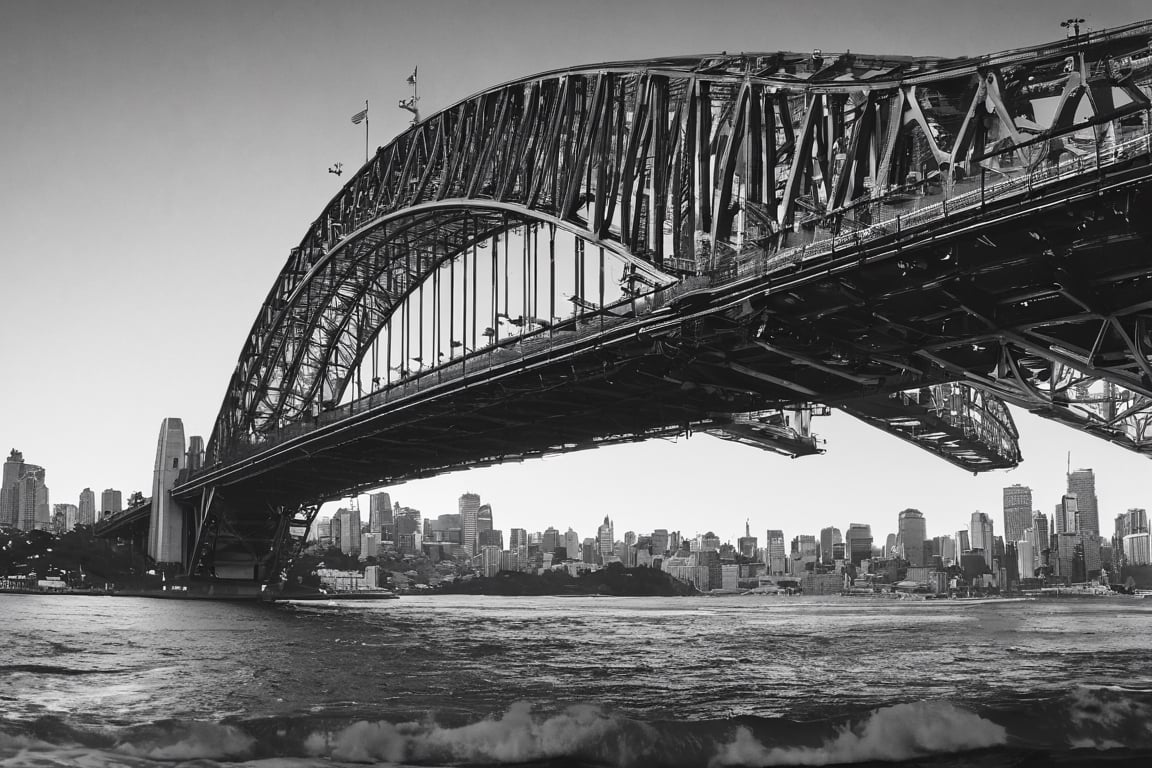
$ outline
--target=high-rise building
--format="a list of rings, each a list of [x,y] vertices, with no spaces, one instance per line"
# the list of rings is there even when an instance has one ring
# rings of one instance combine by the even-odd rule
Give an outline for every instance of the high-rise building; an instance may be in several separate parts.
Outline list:
[[[1074,470],[1067,475],[1068,495],[1075,495],[1077,500],[1076,507],[1078,518],[1078,528],[1070,529],[1083,534],[1099,535],[1099,522],[1095,484],[1095,477],[1092,468]]]
[[[479,506],[477,512],[477,533],[487,530],[493,530],[493,516],[492,509],[490,504],[485,503]]]
[[[972,513],[970,526],[971,546],[972,550],[982,550],[987,564],[991,569],[995,551],[995,541],[993,521],[988,515],[979,511]]]
[[[1035,555],[1033,542],[1027,539],[1022,539],[1016,543],[1017,565],[1019,574],[1021,578],[1028,578],[1034,576],[1035,564]]]
[[[87,487],[81,491],[79,496],[78,513],[78,522],[83,525],[93,525],[96,521],[96,513],[95,494],[91,489]]]
[[[4,465],[2,483],[0,487],[0,526],[11,526],[24,530],[47,529],[51,527],[52,517],[48,489],[45,484],[46,471],[43,467],[25,463],[21,452],[13,449]]]
[[[834,546],[837,544],[843,544],[843,540],[841,532],[838,528],[832,527],[826,527],[821,530],[820,537],[819,555],[821,563],[828,565],[832,565],[834,561]]]
[[[577,533],[570,527],[563,536],[563,543],[568,559],[579,560],[581,556],[581,541]]]
[[[955,538],[951,536],[939,536],[934,538],[934,548],[936,552],[941,558],[944,563],[950,562],[955,563],[959,561],[956,542]]]
[[[1024,540],[1023,531],[1032,526],[1032,493],[1030,487],[1015,484],[1003,489],[1004,536],[1006,541],[1014,542]]]
[[[613,525],[608,516],[605,516],[603,525],[598,526],[596,539],[597,543],[597,550],[602,562],[607,562],[608,558],[612,557],[614,553],[614,534]]]
[[[75,504],[53,504],[53,511],[52,530],[58,533],[65,533],[72,530],[76,524],[78,507]]]
[[[851,523],[845,535],[845,543],[846,555],[853,565],[859,565],[865,559],[870,559],[872,555],[873,538],[869,524]]]
[[[1062,498],[1060,503],[1055,506],[1053,534],[1073,533],[1077,532],[1078,498],[1076,494],[1065,494]]]
[[[113,489],[105,489],[101,495],[101,500],[99,512],[97,516],[98,521],[104,517],[120,513],[123,509],[121,491]]]
[[[480,497],[476,494],[468,492],[461,495],[459,499],[459,512],[461,516],[465,549],[469,555],[474,555],[477,551],[478,516],[480,504]]]
[[[528,542],[528,537],[526,529],[520,528],[511,528],[510,533],[509,548],[513,550],[523,546],[527,546]]]
[[[383,539],[385,528],[394,524],[394,513],[392,501],[388,492],[380,492],[369,495],[369,526],[370,532],[381,534]]]
[[[479,531],[477,537],[478,542],[477,546],[480,548],[495,546],[503,551],[503,531],[498,529],[488,529]]]
[[[339,537],[338,545],[344,554],[360,554],[362,541],[360,513],[358,509],[339,508],[331,522],[333,537]]]
[[[972,547],[968,531],[962,531],[957,531],[955,538],[958,557],[964,553],[971,551]]]
[[[196,472],[203,467],[205,454],[205,450],[204,441],[202,436],[193,435],[189,438],[188,447],[186,453],[186,467],[190,473]]]
[[[749,523],[746,519],[746,527],[745,536],[739,538],[737,548],[741,555],[746,558],[753,559],[756,557],[756,552],[758,545],[757,537],[751,536]]]
[[[899,512],[898,520],[897,548],[902,552],[902,556],[911,566],[920,566],[925,564],[924,551],[924,543],[927,537],[925,520],[923,515],[919,510],[910,508]]]
[[[765,561],[770,574],[784,574],[786,570],[787,550],[783,531],[778,529],[767,529],[766,534]]]
[[[662,556],[670,549],[670,536],[667,529],[657,529],[653,531],[651,538],[651,548],[654,556]]]
[[[550,526],[544,531],[541,542],[541,552],[548,553],[552,553],[559,546],[560,534],[556,528]]]

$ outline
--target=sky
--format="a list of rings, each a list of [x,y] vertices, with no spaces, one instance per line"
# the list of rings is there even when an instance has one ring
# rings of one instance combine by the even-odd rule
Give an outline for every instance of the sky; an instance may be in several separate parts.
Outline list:
[[[757,2],[663,2],[506,0],[358,2],[71,2],[0,0],[0,273],[0,450],[20,449],[27,461],[46,467],[52,503],[76,502],[82,488],[150,491],[158,430],[163,417],[182,417],[187,434],[209,434],[246,334],[289,253],[343,181],[326,171],[336,161],[353,170],[363,162],[364,132],[349,119],[368,99],[371,148],[385,144],[406,127],[409,116],[394,105],[409,94],[405,79],[417,65],[424,116],[504,81],[565,66],[689,53],[784,50],[932,55],[976,55],[1058,39],[1061,20],[1080,15],[1095,30],[1152,17],[1148,2],[940,2],[936,0]],[[1033,487],[1034,507],[1050,513],[1064,491],[1066,462],[1096,469],[1101,526],[1108,535],[1114,515],[1130,507],[1152,507],[1152,464],[1121,449],[1014,409],[1025,460],[1018,469],[975,477],[841,414],[817,420],[814,429],[826,442],[826,455],[793,460],[701,435],[606,448],[501,467],[467,471],[390,488],[393,499],[431,516],[454,511],[460,493],[471,490],[493,505],[496,528],[569,528],[589,537],[606,514],[623,531],[679,530],[686,535],[712,530],[724,539],[780,527],[787,536],[869,522],[877,539],[895,530],[898,511],[910,506],[924,511],[929,536],[963,530],[976,509],[990,513],[1002,532],[1002,488],[1015,482]]]

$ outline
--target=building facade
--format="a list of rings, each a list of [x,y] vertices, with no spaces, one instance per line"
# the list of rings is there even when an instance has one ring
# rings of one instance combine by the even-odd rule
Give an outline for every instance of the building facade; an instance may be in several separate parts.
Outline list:
[[[1003,489],[1004,536],[1006,541],[1016,542],[1024,539],[1024,530],[1030,527],[1032,523],[1033,507],[1032,492],[1030,487],[1016,484]]]

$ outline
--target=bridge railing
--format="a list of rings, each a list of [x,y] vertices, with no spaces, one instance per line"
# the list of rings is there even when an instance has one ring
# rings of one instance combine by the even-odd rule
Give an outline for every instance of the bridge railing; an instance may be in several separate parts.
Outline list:
[[[990,202],[1041,189],[1062,180],[1088,175],[1141,155],[1152,155],[1152,126],[1146,125],[1136,135],[1102,146],[1098,143],[1094,152],[1072,156],[990,184],[984,183],[983,173],[980,183],[959,194],[947,195],[938,199],[933,196],[920,196],[895,203],[885,198],[852,208],[853,220],[846,220],[842,212],[821,218],[817,225],[842,227],[869,221],[850,233],[828,235],[800,245],[773,252],[758,250],[738,258],[735,268],[714,276],[712,286],[752,276],[764,276],[814,258],[856,249],[869,242],[892,235],[898,236],[950,216],[980,209]]]

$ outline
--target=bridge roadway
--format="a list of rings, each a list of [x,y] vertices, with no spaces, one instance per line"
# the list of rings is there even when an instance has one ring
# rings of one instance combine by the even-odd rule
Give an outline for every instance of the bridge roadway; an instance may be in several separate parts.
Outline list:
[[[869,228],[790,251],[744,253],[723,273],[692,279],[463,358],[271,434],[260,444],[241,446],[174,489],[173,496],[191,503],[212,487],[228,498],[267,509],[335,498],[364,489],[452,470],[670,434],[724,427],[738,414],[824,403],[881,426],[884,410],[900,410],[892,394],[956,380],[1140,452],[1152,451],[1144,417],[1152,391],[1149,369],[1149,216],[1152,200],[1147,132],[1127,138],[1097,157],[1073,158],[908,214],[878,210]],[[1110,414],[1097,415],[1068,384],[1069,366],[1088,371],[1117,397]],[[1014,446],[1003,445],[982,453],[1001,459],[973,469],[1015,464]]]

